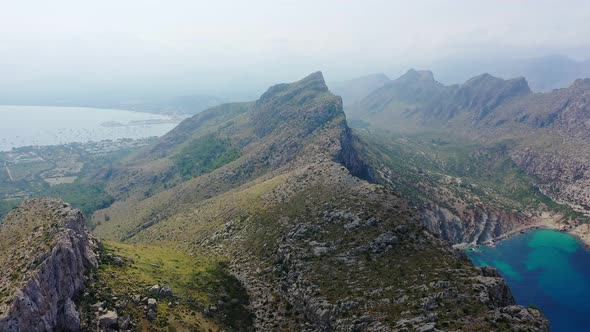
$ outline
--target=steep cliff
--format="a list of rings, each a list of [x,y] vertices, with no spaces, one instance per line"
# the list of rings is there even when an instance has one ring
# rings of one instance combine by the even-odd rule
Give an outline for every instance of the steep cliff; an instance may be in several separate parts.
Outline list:
[[[80,318],[75,301],[84,287],[84,276],[87,271],[97,266],[97,259],[94,252],[96,246],[95,242],[84,227],[84,219],[80,211],[72,208],[60,200],[48,199],[38,199],[25,202],[7,215],[6,219],[0,225],[0,263],[3,267],[0,273],[1,302],[0,307],[0,331],[78,331],[80,327]]]

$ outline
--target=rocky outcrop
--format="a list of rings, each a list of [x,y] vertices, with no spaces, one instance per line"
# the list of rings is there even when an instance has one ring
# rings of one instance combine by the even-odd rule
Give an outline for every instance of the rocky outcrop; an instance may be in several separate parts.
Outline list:
[[[289,84],[279,84],[269,88],[256,102],[251,117],[253,128],[258,136],[264,136],[275,131],[286,131],[306,135],[324,125],[330,120],[342,113],[342,99],[330,93],[321,72],[316,72],[297,82]]]
[[[505,324],[509,326],[511,331],[549,332],[549,322],[538,309],[528,308],[521,305],[516,305],[514,298],[508,286],[504,280],[496,270],[487,266],[478,268],[481,274],[473,278],[475,282],[473,289],[479,291],[478,296],[481,302],[487,304],[492,308],[488,314],[491,321],[496,325],[501,324]]]
[[[434,204],[427,204],[421,209],[425,225],[430,231],[453,244],[484,244],[489,243],[495,239],[513,231],[537,224],[535,218],[529,215],[503,210],[484,209],[483,207],[464,211],[460,215],[444,207]]]
[[[78,331],[80,327],[80,318],[75,301],[84,286],[84,276],[87,270],[97,267],[97,259],[95,255],[96,243],[84,227],[84,219],[82,213],[59,200],[47,199],[37,199],[26,202],[9,214],[0,228],[1,237],[17,237],[17,241],[24,241],[24,247],[11,243],[11,247],[3,248],[20,255],[28,267],[16,270],[7,268],[0,271],[3,290],[10,293],[2,298],[0,321],[0,330],[13,332],[54,331]],[[13,266],[8,257],[3,256],[4,263]],[[36,251],[28,251],[27,248],[34,248]],[[20,277],[13,277],[16,273]],[[8,273],[10,279],[6,279]]]
[[[448,243],[437,238],[423,228],[418,221],[418,214],[404,207],[400,198],[357,182],[358,187],[346,184],[345,169],[336,167],[329,171],[336,180],[322,188],[332,193],[328,199],[318,197],[302,183],[300,176],[294,176],[281,188],[276,190],[302,194],[306,197],[305,210],[299,210],[291,217],[285,216],[274,222],[282,226],[281,237],[265,242],[266,254],[258,262],[246,253],[240,252],[232,263],[234,272],[243,283],[250,295],[252,309],[256,316],[255,327],[260,330],[327,331],[441,331],[450,326],[478,326],[484,330],[498,324],[515,331],[547,331],[548,323],[539,311],[519,306],[513,310],[506,309],[514,306],[514,299],[508,286],[495,270],[487,268],[474,268],[463,251],[454,251],[448,247]],[[329,169],[326,165],[317,165],[302,174],[314,174],[318,167]],[[431,257],[445,257],[445,261],[433,261]],[[306,176],[308,182],[320,181]],[[425,260],[426,264],[421,267],[420,260]],[[337,193],[333,188],[338,188],[343,192]],[[286,198],[289,204],[293,198]]]

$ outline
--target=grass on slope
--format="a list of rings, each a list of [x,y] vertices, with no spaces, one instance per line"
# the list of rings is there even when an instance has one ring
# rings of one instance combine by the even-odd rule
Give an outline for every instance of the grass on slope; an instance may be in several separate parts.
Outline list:
[[[75,208],[80,209],[89,221],[94,211],[107,207],[114,202],[114,197],[109,194],[105,191],[103,183],[87,184],[79,181],[69,184],[60,184],[48,187],[34,195],[36,197],[50,197],[59,198],[69,203]]]
[[[174,164],[179,173],[186,179],[198,176],[212,171],[236,159],[240,156],[239,150],[231,147],[229,142],[212,134],[195,139],[182,149],[182,151],[173,157]]]
[[[4,218],[4,216],[20,203],[20,200],[0,200],[0,219]]]
[[[223,258],[197,255],[191,256],[176,249],[173,243],[164,243],[152,245],[136,245],[105,241],[102,250],[102,261],[94,276],[94,280],[82,303],[88,306],[100,301],[106,301],[109,309],[114,308],[117,301],[127,301],[126,309],[117,309],[119,316],[129,315],[137,331],[208,331],[233,330],[249,330],[252,323],[252,318],[246,308],[248,297],[240,283],[227,272],[227,264]],[[158,301],[156,318],[152,323],[146,318],[145,299],[138,303],[132,301],[133,295],[138,295],[143,299],[147,297],[155,297]],[[174,299],[155,296],[148,293],[147,288],[155,284],[171,286],[174,295]],[[114,263],[112,257],[122,257],[128,261],[121,266]],[[206,315],[202,313],[212,305],[219,306],[219,310]]]

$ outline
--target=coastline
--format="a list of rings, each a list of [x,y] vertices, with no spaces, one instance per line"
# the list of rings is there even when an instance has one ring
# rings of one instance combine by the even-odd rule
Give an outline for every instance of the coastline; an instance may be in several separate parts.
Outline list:
[[[522,226],[509,231],[501,235],[480,244],[470,243],[464,243],[453,245],[454,248],[461,249],[470,249],[481,245],[486,246],[494,246],[499,242],[507,239],[513,236],[537,229],[549,229],[567,233],[577,238],[586,248],[590,250],[590,224],[582,224],[574,226],[562,224],[561,222],[564,218],[540,218],[539,221],[531,224]]]

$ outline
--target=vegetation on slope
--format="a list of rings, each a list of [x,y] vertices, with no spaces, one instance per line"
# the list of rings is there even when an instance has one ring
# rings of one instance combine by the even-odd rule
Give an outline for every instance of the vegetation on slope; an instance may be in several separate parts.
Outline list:
[[[4,218],[8,212],[9,212],[15,207],[19,204],[20,201],[18,200],[0,200],[0,219]]]
[[[233,331],[247,331],[251,329],[252,318],[246,307],[248,303],[248,296],[238,281],[228,273],[226,260],[222,257],[198,255],[189,255],[179,250],[175,249],[176,245],[172,243],[146,244],[129,244],[104,241],[99,268],[91,275],[92,281],[82,300],[84,311],[91,314],[85,317],[87,325],[91,323],[93,310],[89,307],[98,302],[105,301],[106,308],[116,308],[119,316],[129,315],[136,330],[145,331],[218,331],[229,329]],[[157,299],[156,317],[153,322],[148,320],[144,305],[148,297]],[[150,294],[148,288],[154,285],[169,285],[173,293],[172,297]]]
[[[35,194],[35,197],[48,197],[59,198],[69,203],[75,208],[80,209],[88,219],[89,219],[96,210],[102,209],[107,207],[114,202],[114,197],[106,192],[103,183],[86,184],[79,182],[68,184],[60,184],[48,187],[41,191]]]
[[[231,147],[230,142],[226,139],[220,138],[212,134],[192,140],[187,146],[182,149],[182,151],[173,157],[174,164],[179,173],[186,179],[198,176],[212,171],[238,158],[240,154],[239,150]]]

